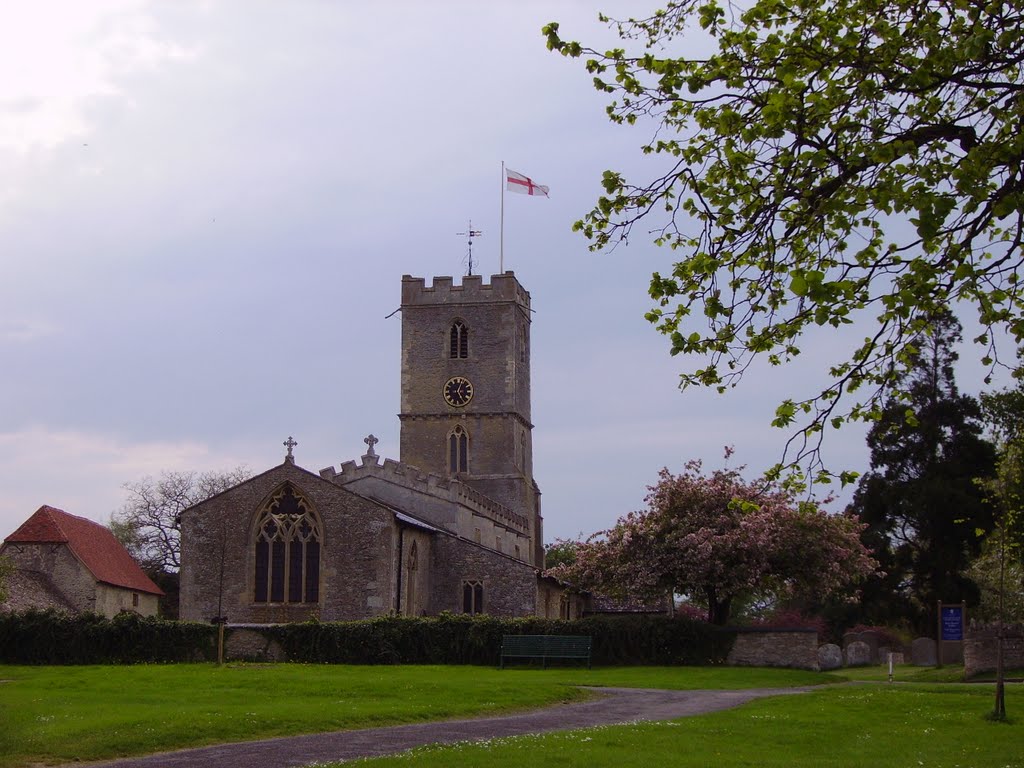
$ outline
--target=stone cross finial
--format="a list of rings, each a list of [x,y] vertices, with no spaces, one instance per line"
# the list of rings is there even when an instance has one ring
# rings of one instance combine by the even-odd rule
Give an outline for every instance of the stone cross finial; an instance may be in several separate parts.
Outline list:
[[[292,436],[289,436],[287,440],[282,444],[287,448],[286,461],[289,461],[290,463],[294,463],[293,450],[298,444],[293,438]]]
[[[374,447],[379,441],[378,437],[377,439],[372,433],[365,438],[364,437],[364,441],[368,446],[367,456],[376,456]]]

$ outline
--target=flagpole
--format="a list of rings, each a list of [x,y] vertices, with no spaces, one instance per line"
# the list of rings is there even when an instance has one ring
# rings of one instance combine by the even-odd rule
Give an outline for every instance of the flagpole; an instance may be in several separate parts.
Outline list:
[[[501,162],[501,192],[500,215],[500,235],[499,258],[499,274],[504,274],[503,261],[504,223],[504,193],[506,184],[505,181],[505,165],[503,159]]]

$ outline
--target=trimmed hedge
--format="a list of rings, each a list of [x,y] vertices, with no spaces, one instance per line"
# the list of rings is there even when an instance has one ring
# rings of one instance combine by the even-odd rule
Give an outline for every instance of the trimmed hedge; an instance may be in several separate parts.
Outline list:
[[[387,616],[364,621],[278,625],[264,630],[280,643],[291,660],[327,663],[373,664],[414,663],[494,665],[498,663],[502,636],[506,634],[590,635],[593,639],[592,658],[594,664],[615,665],[643,664],[656,665],[699,665],[724,663],[735,637],[733,632],[683,618],[634,616],[622,617],[591,617],[573,621],[442,614],[431,619]]]
[[[292,662],[367,664],[466,664],[497,665],[503,634],[590,635],[593,639],[592,661],[600,665],[700,665],[724,663],[735,638],[735,632],[688,619],[644,616],[594,617],[571,621],[443,614],[437,617],[421,618],[387,616],[363,621],[277,625],[253,629],[279,642]],[[52,611],[30,611],[18,614],[0,614],[0,662],[24,664],[83,664],[197,661],[215,659],[216,628],[210,625],[148,618],[126,613],[109,620],[93,614],[74,616]]]
[[[216,659],[216,627],[207,624],[171,621],[124,612],[112,619],[90,613],[74,615],[52,610],[30,610],[20,613],[0,613],[0,662],[14,664],[118,664],[156,662],[200,661]]]

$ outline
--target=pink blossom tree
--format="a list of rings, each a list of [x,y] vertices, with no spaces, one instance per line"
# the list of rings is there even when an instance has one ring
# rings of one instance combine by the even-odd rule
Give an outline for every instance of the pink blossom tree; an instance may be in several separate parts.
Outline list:
[[[850,517],[827,514],[811,502],[797,502],[790,493],[765,481],[744,482],[739,470],[717,470],[705,476],[700,461],[690,461],[678,476],[664,470],[646,498],[648,510],[624,515],[613,528],[598,533],[578,545],[575,562],[550,569],[549,574],[587,590],[622,598],[654,599],[670,593],[689,596],[706,604],[710,623],[726,624],[733,602],[742,597],[798,598],[812,596],[819,600],[874,572],[877,565],[859,539],[860,524]]]

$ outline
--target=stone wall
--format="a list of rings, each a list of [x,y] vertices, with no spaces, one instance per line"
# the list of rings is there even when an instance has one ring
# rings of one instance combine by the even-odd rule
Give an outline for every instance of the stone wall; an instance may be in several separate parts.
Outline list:
[[[22,570],[29,573],[38,573],[47,575],[50,584],[59,592],[61,598],[77,612],[92,612],[98,610],[96,603],[96,592],[97,584],[93,576],[66,544],[52,543],[11,543],[3,545],[2,554],[12,562],[16,570]]]
[[[812,629],[736,628],[736,639],[726,661],[729,666],[749,666],[786,667],[819,671],[817,631]]]
[[[130,611],[145,616],[156,616],[158,612],[158,597],[152,594],[105,584],[96,584],[95,612],[110,618],[123,611]]]
[[[361,619],[388,613],[395,606],[395,586],[392,576],[398,536],[392,512],[287,462],[184,512],[182,519],[181,586],[180,616],[185,620],[208,621],[217,614],[218,605],[231,622],[256,623],[275,623],[307,620],[315,616],[325,621]],[[318,604],[255,603],[253,530],[258,511],[274,491],[287,481],[305,497],[321,520],[323,535],[320,578],[320,600]],[[220,588],[223,561],[223,594]]]
[[[964,660],[964,676],[968,678],[984,672],[996,671],[998,642],[997,637],[997,628],[993,626],[971,627],[965,635],[963,646]],[[1024,625],[1018,624],[1004,627],[1003,653],[1005,669],[1024,669]]]
[[[262,661],[282,662],[287,661],[287,655],[280,643],[262,631],[262,627],[256,626],[250,627],[240,626],[226,628],[225,635],[225,658],[229,660]]]
[[[537,595],[537,576],[534,567],[511,556],[500,554],[482,546],[440,534],[435,540],[432,550],[433,570],[432,600],[429,613],[436,614],[442,611],[463,613],[463,580],[480,580],[484,588],[484,612],[495,615],[520,617],[535,615]]]
[[[344,462],[339,473],[330,467],[320,470],[321,477],[363,496],[376,499],[462,537],[494,548],[500,538],[503,553],[514,555],[518,549],[521,559],[530,561],[533,555],[533,547],[527,518],[502,505],[457,479],[425,474],[413,467],[388,459],[379,465],[377,456],[364,456],[361,464]]]

